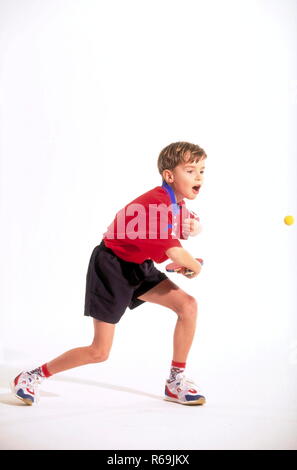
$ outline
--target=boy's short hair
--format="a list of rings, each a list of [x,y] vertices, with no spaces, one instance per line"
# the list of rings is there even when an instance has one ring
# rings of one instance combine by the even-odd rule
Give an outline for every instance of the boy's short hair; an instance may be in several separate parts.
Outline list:
[[[189,161],[190,163],[195,162],[207,157],[207,155],[203,149],[198,145],[187,142],[177,142],[169,145],[162,149],[159,155],[158,160],[158,168],[159,172],[163,178],[162,174],[165,169],[172,170],[178,165],[183,162],[188,161],[184,159],[186,154],[190,155]]]

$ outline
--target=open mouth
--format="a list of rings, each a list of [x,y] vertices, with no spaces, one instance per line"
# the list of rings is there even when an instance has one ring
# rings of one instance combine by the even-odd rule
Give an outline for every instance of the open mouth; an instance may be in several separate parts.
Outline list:
[[[192,188],[194,192],[194,193],[198,194],[200,189],[200,185],[196,185],[198,186],[195,186]]]

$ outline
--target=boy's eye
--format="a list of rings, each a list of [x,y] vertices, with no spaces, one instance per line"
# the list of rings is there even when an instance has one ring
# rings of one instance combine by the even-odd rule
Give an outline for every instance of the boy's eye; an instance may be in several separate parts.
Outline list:
[[[186,172],[191,173],[194,171],[191,170]]]

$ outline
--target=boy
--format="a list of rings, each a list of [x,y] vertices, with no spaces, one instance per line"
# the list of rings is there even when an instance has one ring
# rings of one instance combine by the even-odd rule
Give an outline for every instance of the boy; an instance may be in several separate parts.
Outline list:
[[[186,209],[184,198],[194,200],[202,187],[206,155],[203,149],[197,145],[186,142],[176,142],[165,147],[161,152],[158,159],[158,170],[163,179],[162,184],[140,196],[119,211],[104,235],[100,245],[95,247],[90,258],[86,279],[86,287],[84,315],[93,317],[94,329],[94,338],[91,345],[70,350],[51,361],[31,371],[23,371],[11,383],[12,392],[28,406],[38,402],[39,396],[38,385],[46,378],[63,371],[89,363],[97,363],[107,360],[112,345],[115,327],[127,308],[133,309],[145,302],[151,302],[172,309],[178,316],[173,339],[173,356],[169,377],[166,381],[164,399],[187,405],[200,405],[205,403],[205,398],[194,383],[186,378],[184,373],[188,354],[193,340],[197,317],[197,303],[195,299],[180,288],[154,266],[153,261],[161,263],[169,258],[183,267],[180,273],[189,278],[194,278],[200,273],[201,265],[182,246],[179,240],[197,235],[200,230],[199,217]],[[187,269],[194,273],[188,274]]]

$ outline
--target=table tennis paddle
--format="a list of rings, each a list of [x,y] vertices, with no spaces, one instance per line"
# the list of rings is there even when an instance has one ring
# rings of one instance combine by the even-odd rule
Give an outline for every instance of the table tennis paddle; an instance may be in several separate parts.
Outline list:
[[[172,262],[172,263],[167,264],[165,268],[167,272],[178,272],[183,268],[178,263]],[[185,273],[187,275],[194,274],[192,273],[194,272],[189,269],[187,269]],[[203,260],[199,258],[196,258],[197,261],[202,265],[203,265]]]

